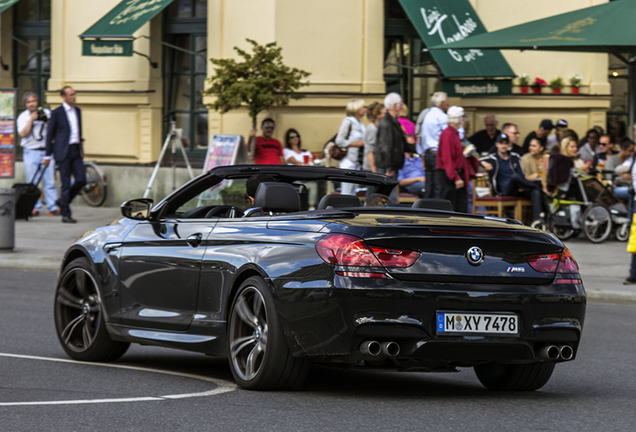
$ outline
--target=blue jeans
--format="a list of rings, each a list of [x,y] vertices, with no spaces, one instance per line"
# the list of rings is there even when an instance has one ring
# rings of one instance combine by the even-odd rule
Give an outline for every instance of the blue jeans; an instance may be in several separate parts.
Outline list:
[[[58,198],[58,194],[55,183],[55,161],[51,157],[51,162],[42,175],[43,190],[47,209],[51,213],[59,208],[55,203]],[[26,182],[28,183],[32,181],[38,167],[42,162],[45,155],[45,150],[24,149],[23,154],[23,159]],[[42,203],[39,198],[34,208],[37,212],[41,211]]]
[[[425,192],[424,193],[425,187],[425,182],[419,181],[416,182],[404,187],[403,189],[412,194],[417,195],[421,198],[424,198]]]

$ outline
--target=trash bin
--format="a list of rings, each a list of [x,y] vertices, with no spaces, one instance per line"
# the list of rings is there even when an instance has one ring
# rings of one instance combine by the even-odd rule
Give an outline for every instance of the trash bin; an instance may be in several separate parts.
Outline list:
[[[15,189],[0,189],[0,249],[13,249],[15,242]]]

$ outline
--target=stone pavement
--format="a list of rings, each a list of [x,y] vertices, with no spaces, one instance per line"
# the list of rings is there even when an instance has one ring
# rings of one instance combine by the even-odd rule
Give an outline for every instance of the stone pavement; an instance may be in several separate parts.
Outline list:
[[[105,225],[120,218],[120,209],[116,207],[91,208],[93,207],[73,206],[73,217],[78,220],[78,224],[63,224],[60,217],[39,216],[28,221],[21,220],[15,221],[15,247],[13,251],[0,250],[0,280],[2,276],[2,267],[59,271],[63,255],[68,246],[89,230]],[[572,252],[579,265],[586,291],[590,300],[595,301],[636,304],[636,285],[626,286],[621,283],[628,274],[630,257],[626,250],[626,243],[611,239],[601,244],[593,244],[582,235],[565,242]]]

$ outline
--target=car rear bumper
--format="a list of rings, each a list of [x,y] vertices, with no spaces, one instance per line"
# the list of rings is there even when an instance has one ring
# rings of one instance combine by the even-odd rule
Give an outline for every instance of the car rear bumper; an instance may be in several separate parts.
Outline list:
[[[585,316],[586,298],[582,284],[555,284],[539,286],[491,286],[406,284],[393,280],[372,280],[373,287],[368,286],[370,280],[338,279],[334,283],[348,286],[339,288],[301,289],[278,289],[278,312],[294,356],[329,357],[345,361],[378,360],[385,356],[369,356],[360,349],[365,342],[374,341],[381,343],[393,342],[399,345],[399,354],[393,357],[397,361],[442,361],[457,364],[473,364],[485,361],[526,362],[539,360],[541,349],[547,346],[570,346],[576,356]],[[519,331],[517,335],[492,335],[484,334],[454,335],[436,334],[436,315],[437,311],[456,311],[476,313],[513,313],[519,317]],[[356,286],[365,283],[366,287]]]

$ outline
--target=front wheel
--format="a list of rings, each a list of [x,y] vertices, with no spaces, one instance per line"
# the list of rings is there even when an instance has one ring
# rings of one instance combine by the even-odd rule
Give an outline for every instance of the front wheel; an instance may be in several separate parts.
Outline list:
[[[236,383],[244,389],[257,390],[286,390],[298,388],[304,381],[309,371],[310,361],[304,358],[296,358],[292,356],[277,317],[272,297],[263,279],[256,277],[251,277],[242,284],[235,297],[230,312],[228,330],[228,347],[230,367]]]
[[[609,209],[599,204],[591,204],[585,211],[583,215],[583,229],[586,236],[592,243],[599,243],[605,241],[611,233],[612,229],[612,218]]]
[[[617,240],[623,242],[627,241],[629,238],[630,233],[630,229],[631,227],[629,223],[625,223],[618,226],[616,230],[615,235]]]
[[[526,364],[505,364],[492,362],[473,367],[477,377],[482,384],[490,390],[504,390],[531,391],[539,389],[547,383],[553,372],[555,364],[550,362],[541,362]]]
[[[86,179],[86,185],[83,187],[81,192],[83,197],[88,204],[93,207],[99,207],[106,201],[106,185],[102,174],[98,168],[91,162],[86,162],[84,163]]]
[[[97,283],[87,258],[80,258],[71,262],[63,271],[56,289],[54,311],[54,317],[57,336],[65,352],[73,359],[87,361],[112,361],[122,356],[129,347],[129,343],[117,342],[110,339],[106,329],[100,296],[97,287]]]

